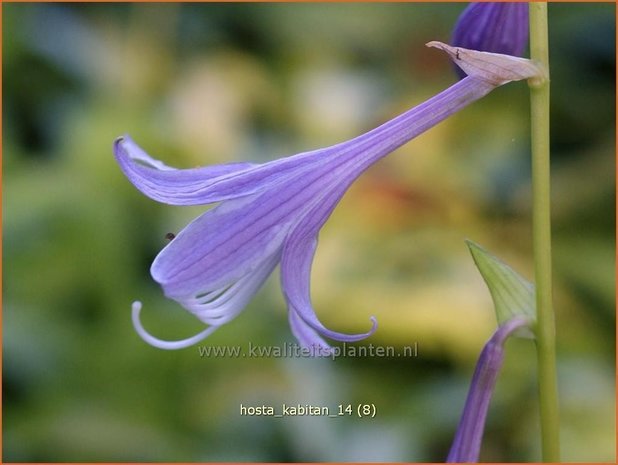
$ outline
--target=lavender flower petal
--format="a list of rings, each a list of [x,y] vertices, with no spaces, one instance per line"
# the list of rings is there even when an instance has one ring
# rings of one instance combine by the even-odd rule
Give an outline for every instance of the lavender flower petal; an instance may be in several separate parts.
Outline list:
[[[359,334],[346,334],[333,331],[327,328],[319,321],[311,304],[310,291],[310,278],[313,259],[317,245],[317,235],[339,201],[359,173],[351,169],[347,176],[336,175],[332,183],[324,185],[326,191],[322,198],[311,208],[289,234],[283,249],[281,263],[281,277],[282,287],[290,312],[298,315],[302,321],[298,321],[299,325],[303,323],[316,332],[314,339],[318,334],[335,340],[350,342],[361,340],[373,334],[377,328],[377,322],[375,317],[371,317],[372,327],[368,332]]]
[[[370,318],[374,324],[368,332],[359,334],[346,334],[330,330],[319,321],[312,307],[310,300],[310,274],[313,258],[318,241],[314,238],[298,241],[293,236],[284,250],[281,265],[282,286],[289,308],[289,312],[295,312],[303,321],[307,325],[320,334],[329,338],[341,341],[352,342],[361,340],[373,334],[378,326],[374,317]]]
[[[256,269],[271,256],[278,254],[287,231],[287,224],[276,222],[280,217],[268,217],[254,197],[226,202],[204,213],[181,231],[157,256],[151,268],[152,277],[162,286],[166,296],[182,303],[229,286],[250,272]]]
[[[259,165],[242,163],[177,171],[150,157],[127,136],[116,141],[114,151],[120,167],[137,188],[155,200],[176,205],[223,202],[200,216],[180,232],[158,255],[151,268],[152,277],[161,285],[166,296],[178,302],[203,322],[212,326],[196,336],[182,341],[162,341],[147,334],[139,319],[140,304],[134,304],[133,321],[139,335],[153,345],[163,348],[179,348],[201,339],[237,315],[262,285],[280,260],[282,271],[282,288],[288,302],[292,331],[302,345],[324,349],[328,347],[322,336],[341,341],[356,341],[372,334],[376,324],[366,333],[349,335],[327,329],[318,319],[311,305],[309,278],[319,230],[353,181],[371,165],[397,148],[504,83],[533,76],[538,71],[528,60],[451,48],[443,44],[430,43],[448,52],[465,65],[470,75],[434,97],[375,129],[352,140],[323,149],[307,152]]]
[[[530,320],[520,317],[516,317],[506,322],[498,328],[483,348],[476,366],[464,408],[452,446],[447,459],[447,463],[458,462],[478,462],[480,448],[490,401],[504,357],[504,344],[507,338],[520,328],[530,326]]]
[[[260,264],[256,269],[252,270],[233,284],[195,298],[186,300],[181,304],[206,324],[219,326],[228,322],[240,313],[274,270],[279,260],[279,254],[273,254]]]
[[[313,356],[328,356],[332,354],[332,349],[317,332],[301,319],[297,312],[293,311],[289,311],[288,314],[289,323],[293,334],[302,347],[309,349]]]
[[[477,2],[469,5],[460,16],[454,30],[451,42],[453,46],[474,50],[518,56],[522,56],[528,40],[528,6],[526,2],[513,3],[505,2]],[[463,78],[465,73],[457,69],[458,75]]]
[[[152,158],[128,136],[126,135],[117,139],[114,144],[114,152],[117,162],[128,179],[144,194],[157,201],[173,205],[193,205],[206,204],[253,194],[275,184],[279,180],[297,169],[315,164],[321,160],[319,154],[310,151],[264,164],[257,164],[241,162],[189,169],[177,169],[169,167],[160,161]]]

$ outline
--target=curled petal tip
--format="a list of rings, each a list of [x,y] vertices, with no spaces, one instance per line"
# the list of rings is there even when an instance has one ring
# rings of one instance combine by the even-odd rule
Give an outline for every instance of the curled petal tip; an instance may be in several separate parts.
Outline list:
[[[130,136],[128,134],[124,134],[119,136],[114,140],[113,146],[116,147],[124,143],[134,143]]]
[[[370,320],[372,323],[372,328],[369,330],[368,335],[372,335],[377,330],[378,326],[377,318],[375,316],[371,316],[370,319]]]

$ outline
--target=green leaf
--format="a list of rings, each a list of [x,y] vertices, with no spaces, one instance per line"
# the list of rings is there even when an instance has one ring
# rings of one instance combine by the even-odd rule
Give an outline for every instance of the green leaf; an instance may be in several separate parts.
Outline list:
[[[467,245],[471,253],[475,263],[488,287],[494,304],[497,320],[499,325],[517,316],[523,316],[536,321],[535,290],[534,285],[525,279],[509,266],[474,242],[466,240]],[[522,328],[513,335],[529,338],[535,337],[531,330],[527,328]]]

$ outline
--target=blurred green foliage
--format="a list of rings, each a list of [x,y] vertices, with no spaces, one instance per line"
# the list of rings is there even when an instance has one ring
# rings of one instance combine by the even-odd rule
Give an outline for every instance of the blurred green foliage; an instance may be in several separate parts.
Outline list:
[[[206,207],[180,208],[156,204],[136,191],[118,170],[111,152],[112,140],[127,132],[153,156],[182,167],[236,160],[267,160],[338,142],[365,131],[447,87],[455,79],[447,58],[423,45],[432,39],[447,41],[462,4],[4,4],[3,9],[3,460],[10,461],[442,461],[448,452],[477,355],[495,326],[490,297],[463,241],[466,236],[487,247],[531,280],[530,183],[527,88],[523,82],[506,86],[397,151],[367,172],[346,196],[322,232],[313,274],[313,301],[323,322],[339,330],[364,331],[375,314],[381,327],[367,343],[404,347],[418,341],[418,358],[350,358],[337,360],[224,358],[199,358],[197,347],[168,353],[148,346],[132,331],[130,302],[143,299],[145,324],[153,333],[169,339],[195,334],[202,326],[173,302],[167,301],[148,275],[149,264],[165,243],[165,233],[178,230]],[[615,461],[615,6],[611,4],[550,4],[551,29],[554,254],[564,461]],[[533,461],[539,458],[534,346],[528,341],[512,341],[491,407],[481,459],[489,461]],[[283,344],[292,340],[277,279],[273,278],[242,314],[204,342],[209,345]],[[269,418],[239,416],[239,405],[276,405],[284,402],[323,405],[374,403],[379,411],[375,419]]]

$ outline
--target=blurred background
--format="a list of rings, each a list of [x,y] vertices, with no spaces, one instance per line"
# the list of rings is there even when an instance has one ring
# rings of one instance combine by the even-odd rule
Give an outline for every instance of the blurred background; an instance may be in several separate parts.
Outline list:
[[[491,299],[463,241],[475,240],[532,280],[528,95],[525,83],[507,85],[403,147],[366,172],[344,198],[322,232],[313,271],[312,294],[317,313],[327,326],[342,331],[366,331],[372,314],[378,318],[379,331],[360,345],[419,345],[416,358],[342,358],[334,361],[296,358],[200,358],[197,347],[169,352],[149,347],[135,334],[129,317],[132,300],[144,301],[144,325],[163,339],[185,338],[202,330],[202,325],[174,302],[166,300],[149,275],[149,267],[170,232],[177,232],[207,207],[170,207],[143,197],[122,174],[112,156],[113,139],[127,132],[154,157],[181,168],[239,160],[266,161],[339,142],[364,132],[441,91],[456,80],[447,57],[423,45],[430,40],[447,40],[463,4],[9,4],[3,5],[3,460],[17,461],[443,461],[450,446],[478,354],[495,327]],[[615,6],[611,4],[551,4],[553,230],[563,459],[567,461],[615,461]],[[540,459],[535,350],[530,340],[512,340],[491,406],[481,456],[484,461],[535,461]],[[243,313],[204,341],[204,345],[281,345],[293,341],[276,273]],[[239,414],[239,405],[280,405],[284,403],[324,405],[374,403],[378,411],[375,419],[246,417]]]

